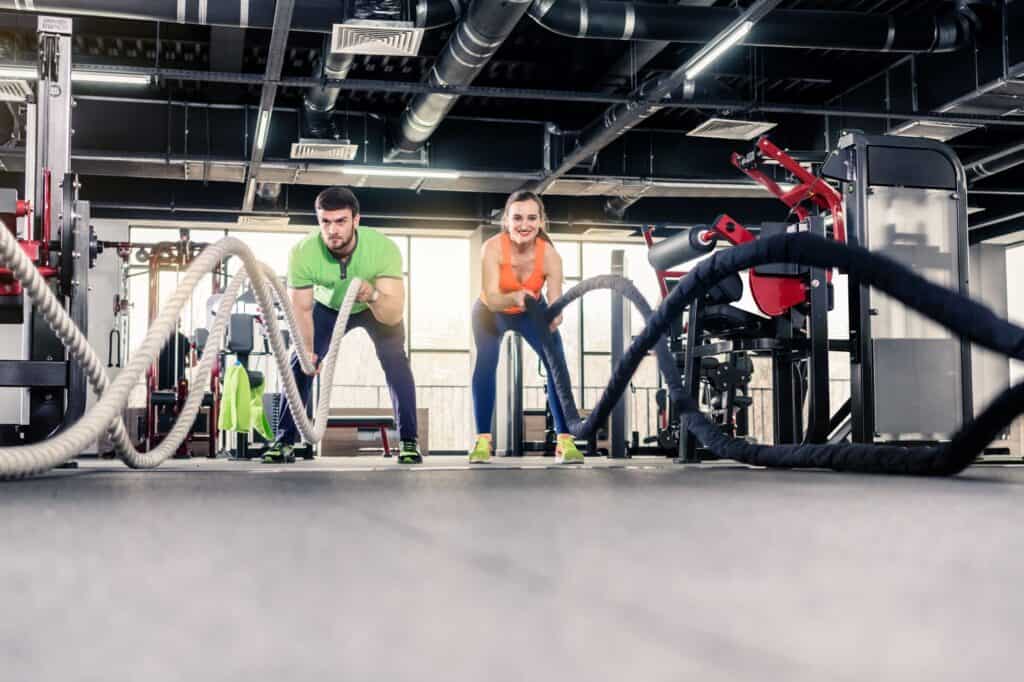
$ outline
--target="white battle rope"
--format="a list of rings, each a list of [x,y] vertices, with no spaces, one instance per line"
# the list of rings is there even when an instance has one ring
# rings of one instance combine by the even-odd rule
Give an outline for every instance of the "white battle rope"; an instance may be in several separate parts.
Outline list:
[[[229,236],[205,248],[189,265],[176,291],[166,300],[138,350],[111,384],[96,353],[8,230],[0,229],[0,260],[22,284],[29,297],[69,351],[69,355],[81,365],[100,399],[78,422],[41,443],[0,448],[0,478],[16,478],[40,473],[74,458],[108,429],[117,454],[130,466],[137,468],[156,467],[176,451],[192,426],[210,382],[211,371],[224,344],[224,335],[229,313],[246,279],[250,280],[266,321],[271,347],[298,430],[306,442],[320,442],[326,430],[331,390],[321,391],[312,423],[306,415],[300,395],[291,370],[289,355],[273,305],[274,297],[280,303],[292,331],[298,328],[285,287],[268,266],[258,261],[245,243]],[[222,298],[198,367],[198,379],[191,386],[182,410],[168,434],[155,449],[143,453],[134,448],[121,416],[130,394],[173,333],[182,310],[200,280],[215,269],[228,255],[240,257],[244,268],[234,276]],[[338,351],[361,281],[354,277],[343,301],[332,334],[327,355],[322,360],[322,381],[332,386]],[[300,334],[293,333],[294,345],[303,371],[308,375],[316,373],[311,356]]]

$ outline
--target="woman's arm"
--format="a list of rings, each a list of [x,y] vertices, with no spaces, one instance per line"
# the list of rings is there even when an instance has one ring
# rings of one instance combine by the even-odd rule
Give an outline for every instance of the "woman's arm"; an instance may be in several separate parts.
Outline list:
[[[552,244],[548,244],[548,247],[545,252],[544,265],[545,270],[547,299],[549,303],[554,301],[561,297],[563,292],[563,273],[562,260],[559,254]],[[551,321],[550,326],[551,331],[555,331],[562,322],[563,319],[561,313]]]

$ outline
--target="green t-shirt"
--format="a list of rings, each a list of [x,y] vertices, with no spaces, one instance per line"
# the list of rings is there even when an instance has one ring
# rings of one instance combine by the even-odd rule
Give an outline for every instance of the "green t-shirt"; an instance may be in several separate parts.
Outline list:
[[[398,247],[390,238],[371,228],[359,227],[357,231],[357,246],[349,258],[346,270],[347,279],[341,279],[340,262],[327,248],[318,229],[313,231],[292,248],[289,258],[288,273],[288,286],[297,289],[313,287],[315,301],[336,310],[339,310],[352,278],[359,278],[372,284],[379,277],[392,277],[401,278],[403,274],[401,256]],[[357,313],[367,309],[366,303],[353,304],[352,313]]]

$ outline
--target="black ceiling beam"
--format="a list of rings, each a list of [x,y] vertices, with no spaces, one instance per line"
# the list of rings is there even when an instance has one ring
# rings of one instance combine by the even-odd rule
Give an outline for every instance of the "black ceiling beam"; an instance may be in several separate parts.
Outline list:
[[[266,68],[250,156],[245,192],[243,200],[243,211],[252,211],[256,193],[256,180],[263,157],[273,116],[273,109],[278,87],[277,82],[280,78],[283,66],[285,50],[296,0],[276,0],[272,30]],[[261,130],[261,122],[266,118],[265,130]]]
[[[104,70],[121,73],[142,73],[171,79],[254,84],[269,83],[284,87],[306,88],[320,84],[339,85],[343,90],[384,93],[423,94],[437,93],[485,98],[539,100],[604,104],[641,105],[651,102],[650,89],[630,96],[618,96],[602,92],[597,92],[470,86],[442,86],[426,83],[359,79],[271,78],[258,74],[235,74],[177,69],[159,69],[89,64],[89,70]],[[758,111],[825,116],[836,115],[867,118],[911,119],[1003,127],[1024,127],[1024,120],[986,116],[945,114],[932,112],[827,107],[783,102],[703,100],[686,101],[677,99],[659,101],[658,109],[711,109],[735,111]],[[32,66],[27,64],[15,64],[15,66]]]
[[[998,221],[978,228],[971,228],[968,233],[969,243],[973,245],[1019,232],[1021,233],[1021,241],[1024,241],[1024,210],[1002,216]]]

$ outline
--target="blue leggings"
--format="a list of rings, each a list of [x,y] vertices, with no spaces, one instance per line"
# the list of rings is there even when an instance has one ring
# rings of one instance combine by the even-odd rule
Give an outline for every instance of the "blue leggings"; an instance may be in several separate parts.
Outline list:
[[[478,434],[490,433],[496,395],[496,372],[499,359],[501,339],[507,330],[519,333],[542,360],[547,374],[547,393],[556,432],[560,434],[568,432],[562,409],[556,394],[551,372],[541,346],[538,332],[526,314],[511,314],[490,311],[479,299],[472,309],[472,325],[477,353],[472,382],[476,428]],[[565,356],[560,334],[556,331],[553,335],[554,344],[558,355]]]
[[[405,331],[402,322],[392,326],[386,325],[376,320],[370,310],[364,310],[349,317],[346,332],[359,328],[364,329],[372,340],[389,388],[400,439],[411,440],[417,438],[416,405],[415,387],[408,357],[405,352]],[[313,311],[314,335],[314,351],[321,361],[326,355],[338,312],[316,301]],[[277,439],[284,443],[295,443],[300,437],[286,396],[284,397]],[[308,414],[311,408],[310,395],[313,379],[303,372],[294,351],[290,362],[293,374]],[[331,387],[321,387],[329,391]]]

